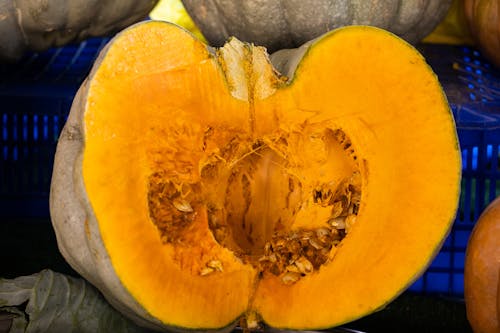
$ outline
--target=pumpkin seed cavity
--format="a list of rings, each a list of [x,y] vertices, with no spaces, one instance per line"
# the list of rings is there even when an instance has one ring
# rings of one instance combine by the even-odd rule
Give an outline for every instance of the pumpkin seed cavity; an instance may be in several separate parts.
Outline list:
[[[337,145],[344,156],[329,157],[318,163],[330,163],[337,158],[348,159],[351,167],[348,173],[335,181],[319,182],[311,186],[311,180],[301,179],[300,172],[301,164],[309,162],[304,159],[297,161],[292,157],[294,141],[291,135],[280,134],[274,138],[256,140],[236,135],[222,148],[210,152],[201,167],[199,181],[189,184],[180,181],[163,171],[157,171],[150,175],[148,200],[150,217],[157,228],[164,243],[183,243],[188,233],[193,232],[189,227],[193,222],[198,209],[207,209],[209,229],[216,241],[221,245],[231,250],[243,261],[252,265],[262,273],[279,276],[284,284],[294,284],[303,277],[316,272],[326,263],[332,260],[336,249],[355,223],[360,204],[362,181],[356,154],[348,137],[341,129],[327,130],[313,135],[325,147],[328,155],[328,146]],[[310,228],[302,222],[298,228],[296,221],[301,215],[301,210],[316,209],[327,213],[323,221],[315,221]],[[203,276],[223,271],[223,264],[215,258],[204,264],[198,273]],[[210,138],[214,133],[214,128],[204,133],[202,150],[209,145]],[[306,145],[303,149],[312,148]]]

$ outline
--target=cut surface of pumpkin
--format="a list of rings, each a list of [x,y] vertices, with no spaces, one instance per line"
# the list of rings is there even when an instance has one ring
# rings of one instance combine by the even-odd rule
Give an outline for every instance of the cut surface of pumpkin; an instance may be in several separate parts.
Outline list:
[[[275,63],[281,74],[272,66],[264,49],[232,39],[222,48],[214,51],[176,25],[154,21],[136,25],[116,36],[103,52],[75,102],[67,127],[81,129],[79,152],[72,162],[81,189],[89,232],[79,238],[89,247],[96,271],[84,273],[121,311],[161,327],[189,329],[218,329],[229,326],[243,316],[257,318],[274,327],[299,329],[326,328],[356,319],[387,304],[417,278],[437,252],[453,221],[459,194],[460,156],[453,118],[438,81],[419,53],[405,42],[387,32],[373,27],[348,27],[330,33],[299,49],[280,54]],[[75,267],[82,266],[82,255],[71,255],[78,242],[64,242],[62,196],[65,177],[54,172],[51,202],[54,224],[62,252]],[[56,159],[56,170],[64,167],[65,145],[63,136]],[[66,221],[79,219],[66,215]]]

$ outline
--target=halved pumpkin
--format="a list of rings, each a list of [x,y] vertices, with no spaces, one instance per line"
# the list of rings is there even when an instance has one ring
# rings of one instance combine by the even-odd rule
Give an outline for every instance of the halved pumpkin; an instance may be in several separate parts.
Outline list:
[[[420,54],[404,41],[379,28],[356,26],[334,31],[295,50],[282,51],[271,57],[282,75],[273,68],[263,48],[233,40],[214,51],[174,24],[152,21],[132,26],[113,39],[98,59],[90,75],[78,93],[58,145],[51,192],[51,213],[61,252],[72,266],[100,289],[112,304],[141,324],[163,329],[230,329],[242,315],[251,328],[260,320],[274,327],[299,329],[326,328],[358,318],[384,306],[417,278],[437,252],[452,223],[457,206],[461,165],[457,138],[453,118],[439,82]]]

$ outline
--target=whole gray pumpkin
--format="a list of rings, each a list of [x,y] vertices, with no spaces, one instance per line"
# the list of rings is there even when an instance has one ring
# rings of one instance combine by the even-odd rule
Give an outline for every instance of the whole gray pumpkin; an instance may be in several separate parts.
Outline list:
[[[415,43],[425,37],[439,24],[446,14],[452,0],[293,0],[182,0],[184,6],[208,41],[215,46],[221,46],[230,36],[234,36],[242,40],[265,46],[272,52],[285,48],[294,48],[330,30],[347,25],[371,25],[391,31],[411,43]]]
[[[146,17],[158,0],[74,0],[70,1],[62,0],[0,0],[0,60],[7,61],[14,61],[22,56],[26,50],[42,51],[53,46],[60,46],[73,41],[77,41],[94,36],[102,36],[122,29]]]

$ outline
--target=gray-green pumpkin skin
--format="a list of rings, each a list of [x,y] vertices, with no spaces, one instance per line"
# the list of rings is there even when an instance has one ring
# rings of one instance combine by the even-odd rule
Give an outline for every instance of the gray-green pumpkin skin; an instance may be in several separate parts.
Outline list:
[[[286,48],[295,48],[310,40],[338,27],[350,25],[370,25],[391,31],[411,43],[416,43],[432,32],[435,27],[441,22],[448,10],[453,0],[293,0],[182,0],[186,9],[210,44],[220,47],[229,37],[234,36],[241,40],[264,46],[271,52]]]
[[[62,0],[0,0],[0,61],[17,61],[27,50],[42,51],[54,46],[60,46],[95,36],[103,36],[120,30],[132,24],[145,18],[156,4],[158,0],[74,0],[70,1]]]

